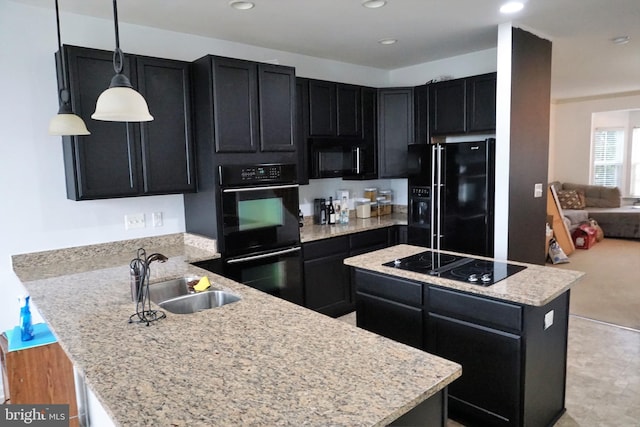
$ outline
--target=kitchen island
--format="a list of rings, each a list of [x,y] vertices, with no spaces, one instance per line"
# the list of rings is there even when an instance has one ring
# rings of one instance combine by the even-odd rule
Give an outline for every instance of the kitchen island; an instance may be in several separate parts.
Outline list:
[[[116,425],[232,426],[245,425],[339,425],[350,426],[387,425],[410,416],[422,408],[440,411],[438,425],[446,422],[446,388],[462,374],[459,365],[298,306],[198,268],[190,264],[216,257],[215,246],[199,236],[179,235],[13,256],[14,269],[67,354]],[[159,252],[169,257],[168,262],[151,264],[151,283],[178,277],[208,275],[214,287],[226,290],[241,297],[240,301],[220,307],[186,315],[166,313],[167,317],[149,325],[127,323],[135,308],[130,296],[129,263],[139,247],[145,247],[148,254]]]
[[[498,426],[551,426],[564,413],[569,299],[569,289],[584,273],[520,263],[507,263],[525,268],[489,286],[485,286],[441,277],[428,269],[418,272],[395,268],[394,261],[426,251],[426,248],[407,245],[398,245],[346,259],[344,263],[354,268],[357,322],[358,326],[459,363],[463,366],[463,376],[449,387],[449,411],[451,417],[469,425]],[[463,256],[452,252],[441,251],[435,254]],[[498,269],[508,264],[498,261]],[[481,260],[494,261],[488,258],[473,257]]]

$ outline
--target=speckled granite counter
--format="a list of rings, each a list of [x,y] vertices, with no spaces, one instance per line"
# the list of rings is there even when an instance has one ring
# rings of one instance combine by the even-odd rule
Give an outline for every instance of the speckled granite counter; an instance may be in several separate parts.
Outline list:
[[[355,267],[423,282],[480,295],[523,304],[537,306],[543,306],[568,290],[585,273],[575,271],[515,262],[512,264],[525,265],[527,268],[488,287],[484,287],[466,283],[384,266],[382,264],[401,258],[425,251],[427,248],[408,245],[398,245],[392,247],[345,259],[345,264]],[[442,253],[451,253],[457,255],[466,255],[453,252],[442,251]],[[489,259],[475,256],[474,257],[484,259]]]
[[[189,242],[187,235],[164,238],[14,256],[15,270],[76,367],[84,374],[87,383],[117,425],[207,426],[340,425],[349,426],[386,425],[441,390],[461,375],[460,365],[400,344],[197,268],[188,263],[218,256],[213,247],[203,250],[203,241]],[[160,252],[170,257],[168,262],[151,264],[151,282],[189,275],[209,275],[214,287],[228,290],[242,297],[241,301],[218,308],[187,315],[172,314],[148,327],[126,322],[134,310],[129,291],[129,262],[141,245],[149,252]]]
[[[304,225],[300,230],[301,243],[349,234],[380,228],[390,227],[396,225],[407,225],[407,215],[402,213],[394,213],[394,214],[362,219],[352,217],[348,224],[324,225],[317,225],[306,219]]]

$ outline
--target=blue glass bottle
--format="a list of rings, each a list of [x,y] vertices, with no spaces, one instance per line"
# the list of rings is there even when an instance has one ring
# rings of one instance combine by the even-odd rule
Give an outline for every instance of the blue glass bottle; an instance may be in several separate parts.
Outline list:
[[[29,301],[30,297],[28,295],[25,299],[25,303],[23,307],[21,307],[20,314],[20,319],[21,337],[22,341],[32,340],[34,337],[31,314],[29,306]]]

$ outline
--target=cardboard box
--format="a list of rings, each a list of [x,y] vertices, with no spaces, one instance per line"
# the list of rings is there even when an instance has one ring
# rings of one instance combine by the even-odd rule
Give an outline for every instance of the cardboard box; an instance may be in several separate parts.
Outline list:
[[[587,224],[582,224],[576,228],[572,234],[573,241],[576,248],[583,249],[588,249],[592,247],[596,242],[597,230],[593,227]]]

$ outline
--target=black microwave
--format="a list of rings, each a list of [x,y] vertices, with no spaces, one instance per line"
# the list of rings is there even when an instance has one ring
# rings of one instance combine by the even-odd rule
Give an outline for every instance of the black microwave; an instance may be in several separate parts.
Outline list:
[[[372,179],[376,178],[376,169],[375,164],[376,160],[375,153],[372,147],[360,141],[355,142],[340,140],[331,140],[311,139],[309,142],[309,163],[310,178],[314,179],[321,178],[328,178],[341,177],[344,179]]]

